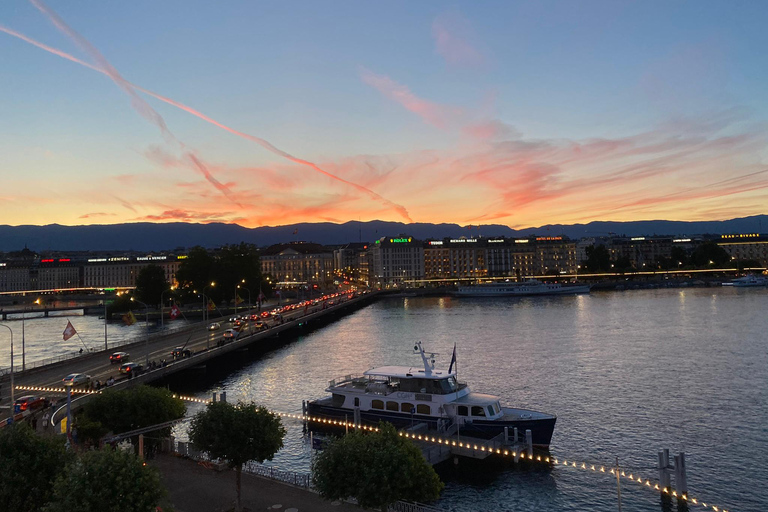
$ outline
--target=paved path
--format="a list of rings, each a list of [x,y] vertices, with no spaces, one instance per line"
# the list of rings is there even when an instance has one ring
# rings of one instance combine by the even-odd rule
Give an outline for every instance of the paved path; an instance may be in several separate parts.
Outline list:
[[[160,470],[163,482],[168,490],[170,501],[176,512],[223,512],[232,509],[236,498],[235,472],[228,469],[219,472],[203,467],[195,461],[172,455],[160,454],[149,462]],[[314,493],[306,490],[243,472],[242,477],[242,506],[250,511],[299,512],[362,512],[361,508],[347,503],[331,502],[324,500]]]

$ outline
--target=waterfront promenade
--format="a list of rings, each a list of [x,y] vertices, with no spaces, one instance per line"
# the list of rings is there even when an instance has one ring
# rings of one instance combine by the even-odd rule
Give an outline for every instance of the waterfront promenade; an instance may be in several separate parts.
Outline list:
[[[160,470],[163,482],[168,490],[170,502],[176,512],[220,512],[231,508],[235,499],[235,475],[229,468],[219,472],[204,467],[193,460],[166,454],[160,454],[148,463]],[[317,494],[308,490],[243,472],[242,477],[242,505],[248,510],[276,510],[300,512],[360,512],[362,508],[348,503],[324,500]]]

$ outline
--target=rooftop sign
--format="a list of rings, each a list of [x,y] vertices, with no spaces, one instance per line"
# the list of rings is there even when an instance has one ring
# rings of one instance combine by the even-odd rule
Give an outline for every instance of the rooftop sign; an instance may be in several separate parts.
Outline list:
[[[527,239],[517,239],[516,238],[515,243],[529,243],[529,240]]]
[[[490,243],[502,243],[506,240],[502,239],[488,239],[487,242]]]
[[[166,260],[168,256],[147,256],[145,257],[137,257],[136,260],[139,261],[149,261]]]
[[[443,241],[429,241],[428,244],[431,245],[443,245]]]
[[[391,238],[390,241],[392,243],[408,243],[412,241],[412,238],[410,237],[406,238]]]
[[[631,241],[642,241],[646,240],[646,237],[633,237],[632,236]]]
[[[761,236],[758,234],[732,234],[728,235],[721,235],[721,238],[727,239],[744,238],[755,238]]]
[[[461,238],[463,239],[450,239],[450,243],[473,243],[477,242],[477,239],[465,239]]]
[[[560,236],[556,236],[558,237],[538,237],[537,236],[536,241],[557,241],[562,240],[562,237]]]

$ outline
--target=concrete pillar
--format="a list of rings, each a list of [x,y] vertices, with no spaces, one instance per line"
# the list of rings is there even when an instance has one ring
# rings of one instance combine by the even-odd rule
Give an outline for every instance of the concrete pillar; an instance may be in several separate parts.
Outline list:
[[[531,429],[527,429],[525,433],[526,439],[527,448],[529,456],[534,454],[533,453],[532,434]]]
[[[227,395],[225,391],[224,391],[220,393],[220,401],[223,402],[227,402],[227,398],[226,395]]]

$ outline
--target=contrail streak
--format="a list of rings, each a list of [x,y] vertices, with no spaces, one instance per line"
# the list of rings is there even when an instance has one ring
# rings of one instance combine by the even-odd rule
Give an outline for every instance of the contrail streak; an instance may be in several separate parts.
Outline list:
[[[33,5],[51,20],[56,27],[71,39],[85,52],[95,60],[99,69],[110,78],[130,97],[133,108],[144,118],[159,127],[166,141],[172,141],[178,144],[195,165],[196,169],[218,190],[222,192],[226,197],[234,202],[234,198],[229,188],[218,181],[210,173],[191,152],[187,150],[186,146],[171,133],[162,117],[142,98],[136,92],[131,84],[123,78],[120,74],[92,44],[65,23],[63,19],[45,5],[39,0],[29,0]]]
[[[324,170],[312,162],[298,158],[276,147],[266,140],[237,130],[223,124],[188,106],[129,82],[120,76],[123,83],[117,85],[125,86],[129,89],[135,89],[166,103],[183,110],[205,121],[242,138],[255,142],[269,151],[295,163],[306,166],[330,178],[352,187],[394,210],[409,222],[413,222],[406,208],[387,199],[370,189],[335,175]],[[114,80],[113,76],[107,70],[79,59],[68,53],[44,44],[16,31],[0,25],[0,30],[48,52],[106,75]],[[36,4],[37,0],[29,0]],[[136,94],[132,91],[132,97]]]

